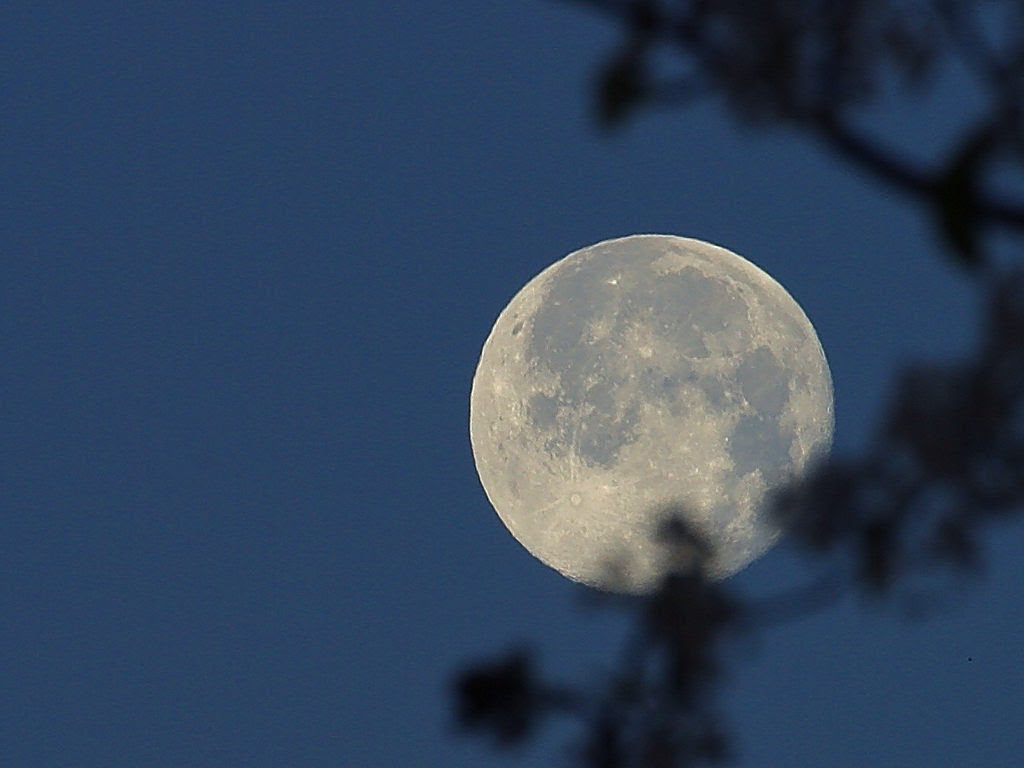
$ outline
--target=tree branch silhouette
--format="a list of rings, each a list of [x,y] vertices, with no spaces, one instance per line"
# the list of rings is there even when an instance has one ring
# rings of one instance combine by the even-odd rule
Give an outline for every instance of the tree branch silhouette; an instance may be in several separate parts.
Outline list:
[[[537,674],[532,655],[524,649],[463,669],[454,682],[457,721],[469,733],[489,733],[500,746],[523,743],[548,716],[574,717],[582,731],[573,757],[580,768],[662,768],[720,763],[733,756],[728,734],[714,708],[714,694],[722,675],[721,650],[730,636],[758,631],[826,608],[851,593],[877,604],[897,604],[911,617],[926,616],[952,583],[982,572],[987,529],[1020,514],[1024,505],[1024,267],[996,268],[987,263],[984,240],[995,228],[1024,233],[1024,202],[996,197],[987,184],[999,163],[1024,164],[1024,4],[937,0],[909,5],[893,0],[854,0],[844,3],[774,0],[748,4],[739,0],[571,0],[619,22],[624,40],[600,68],[595,82],[596,118],[605,129],[620,126],[640,109],[682,105],[699,98],[719,96],[735,117],[758,126],[784,125],[820,142],[830,154],[916,202],[932,221],[946,250],[975,272],[987,300],[980,345],[971,355],[949,364],[915,363],[897,374],[891,401],[867,450],[857,457],[829,460],[800,481],[779,490],[769,510],[819,575],[806,584],[760,600],[741,595],[730,584],[706,580],[702,566],[710,554],[698,533],[687,528],[683,514],[668,515],[660,540],[680,556],[652,595],[610,597],[604,602],[634,616],[633,630],[611,675],[584,685],[548,682]],[[956,130],[948,153],[927,163],[909,159],[895,140],[859,129],[857,116],[891,80],[899,81],[907,93],[921,91],[937,80],[941,63],[954,59],[973,75],[989,102],[984,110]],[[677,53],[687,72],[680,79],[658,79],[651,56],[659,45]],[[1000,41],[985,34],[982,13],[1007,13]]]
[[[624,41],[599,70],[595,94],[598,119],[605,128],[618,127],[640,109],[685,104],[703,96],[719,95],[735,115],[746,122],[786,125],[820,142],[828,151],[882,183],[923,203],[934,214],[939,232],[966,266],[982,262],[976,235],[989,224],[1024,231],[1024,200],[1004,200],[985,188],[985,174],[998,158],[1024,164],[1024,119],[1021,112],[1024,84],[1024,33],[1005,44],[1006,51],[998,51],[979,31],[977,4],[942,0],[919,5],[914,14],[898,2],[815,3],[774,0],[759,3],[707,2],[664,3],[653,0],[569,0],[618,21],[624,29]],[[948,160],[937,165],[911,162],[900,149],[856,126],[855,111],[868,107],[887,79],[899,79],[908,90],[921,91],[936,78],[941,63],[955,57],[992,96],[989,111],[959,136]],[[659,45],[676,53],[689,72],[682,78],[659,80],[649,59]]]

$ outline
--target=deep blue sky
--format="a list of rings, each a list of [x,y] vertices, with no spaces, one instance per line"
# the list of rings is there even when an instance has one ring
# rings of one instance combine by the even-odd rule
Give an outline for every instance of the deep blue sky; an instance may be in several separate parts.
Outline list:
[[[463,766],[519,764],[451,735],[447,679],[458,665],[525,639],[535,641],[548,668],[583,675],[609,662],[624,620],[581,610],[579,590],[526,554],[503,529],[477,482],[467,438],[468,391],[479,350],[496,315],[527,279],[569,251],[605,238],[640,232],[676,233],[720,243],[753,260],[787,287],[815,324],[833,369],[839,453],[855,452],[872,435],[894,368],[909,358],[948,358],[971,348],[977,304],[969,283],[938,254],[920,213],[794,136],[737,129],[715,104],[643,117],[616,136],[601,136],[591,122],[588,86],[594,68],[618,37],[616,27],[577,9],[541,0],[503,3],[350,1],[235,4],[9,3],[0,11],[3,203],[0,215],[2,398],[0,554],[0,764],[14,766]],[[952,597],[950,611],[922,625],[851,602],[739,645],[729,656],[730,681],[720,696],[745,766],[1014,766],[1022,749],[1023,629],[1019,524],[992,538],[987,580]],[[915,152],[940,147],[950,117],[969,111],[972,97],[954,80],[934,104],[875,114],[875,124],[898,125]],[[800,582],[799,562],[782,548],[735,577],[735,588],[759,595]],[[526,766],[557,764],[559,733],[521,756]]]

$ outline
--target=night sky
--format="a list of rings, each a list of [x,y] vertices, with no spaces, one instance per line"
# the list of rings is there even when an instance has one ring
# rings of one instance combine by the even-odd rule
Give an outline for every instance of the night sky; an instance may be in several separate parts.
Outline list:
[[[449,680],[461,665],[531,641],[551,674],[583,680],[610,665],[629,617],[588,609],[578,588],[528,555],[503,528],[477,481],[468,439],[468,391],[481,346],[499,311],[530,277],[571,251],[606,238],[650,231],[695,237],[725,246],[756,263],[784,285],[813,321],[831,365],[836,397],[836,454],[853,456],[872,439],[895,371],[910,360],[949,360],[970,351],[978,329],[977,288],[943,254],[921,211],[794,134],[738,126],[714,99],[684,110],[647,113],[611,135],[595,128],[590,87],[595,69],[620,38],[615,25],[567,4],[349,1],[325,3],[7,3],[1,11],[3,202],[0,217],[3,430],[0,439],[0,764],[7,766],[556,766],[572,728],[551,728],[535,746],[505,758],[453,733]],[[744,766],[1017,766],[1022,748],[1024,615],[1020,609],[1022,524],[1001,527],[987,541],[987,573],[926,622],[905,621],[895,606],[850,599],[825,612],[739,640],[726,653],[728,678],[717,699]],[[864,125],[897,130],[912,157],[945,148],[949,126],[979,104],[954,71],[930,101],[890,102],[863,114]],[[801,583],[809,572],[799,555],[782,545],[729,582],[742,595],[767,595]]]

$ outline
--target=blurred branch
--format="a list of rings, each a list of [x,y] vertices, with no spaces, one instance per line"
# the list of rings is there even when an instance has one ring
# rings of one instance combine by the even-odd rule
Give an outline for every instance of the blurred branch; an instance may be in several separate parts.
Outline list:
[[[458,723],[463,730],[489,735],[498,747],[512,747],[531,737],[544,719],[555,714],[570,717],[582,725],[582,735],[574,750],[580,765],[590,768],[623,768],[634,765],[655,766],[722,762],[730,755],[729,744],[710,701],[720,675],[719,654],[724,636],[740,627],[738,606],[721,585],[707,581],[698,569],[668,573],[657,590],[644,599],[628,598],[641,615],[613,673],[593,688],[557,686],[539,680],[528,652],[520,649],[499,659],[473,665],[459,674],[454,683]]]
[[[835,114],[823,113],[815,117],[814,128],[818,135],[836,154],[871,174],[880,180],[903,192],[918,196],[930,194],[935,183],[927,172],[914,166],[896,152],[883,149],[879,143],[845,124]]]
[[[883,184],[920,201],[935,214],[938,229],[951,249],[967,266],[981,263],[980,233],[990,225],[1024,231],[1024,201],[1004,200],[985,189],[992,160],[1013,158],[1024,166],[1024,20],[1004,52],[995,50],[979,29],[980,4],[942,0],[908,8],[897,2],[858,0],[837,4],[776,0],[748,4],[714,0],[668,3],[651,0],[569,0],[618,21],[624,30],[624,44],[610,57],[596,81],[597,114],[603,127],[617,127],[640,108],[679,106],[712,94],[720,96],[736,115],[747,121],[783,123],[821,141],[828,150]],[[977,126],[968,127],[945,163],[915,164],[890,142],[855,127],[852,110],[866,108],[891,74],[917,90],[932,81],[942,59],[957,57],[992,95],[992,105]],[[668,88],[652,69],[651,54],[658,46],[677,52],[689,73]]]

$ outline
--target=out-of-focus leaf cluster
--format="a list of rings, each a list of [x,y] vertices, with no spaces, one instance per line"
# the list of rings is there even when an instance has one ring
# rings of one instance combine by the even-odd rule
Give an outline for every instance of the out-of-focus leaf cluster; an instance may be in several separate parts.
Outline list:
[[[583,3],[619,19],[627,32],[625,44],[610,57],[599,78],[598,103],[600,115],[610,124],[627,116],[631,108],[673,92],[680,80],[662,79],[647,62],[656,45],[678,50],[686,69],[683,79],[704,82],[739,114],[750,120],[794,120],[855,105],[875,96],[891,79],[909,85],[923,85],[934,72],[941,56],[942,18],[925,4],[862,0],[823,2],[819,0],[765,0],[755,3],[738,0],[717,0],[713,2],[679,2],[593,0]]]
[[[915,196],[929,211],[945,248],[967,268],[985,263],[982,236],[989,223],[1024,229],[1024,201],[1008,202],[993,196],[987,186],[991,173],[999,167],[1024,167],[1024,4],[1008,0],[985,2],[881,0],[760,0],[574,0],[621,23],[624,41],[606,56],[597,73],[594,91],[597,122],[606,128],[619,127],[641,110],[716,96],[739,120],[759,125],[784,125],[808,135],[842,158],[899,191]],[[990,100],[983,115],[963,114],[964,123],[950,122],[949,157],[937,164],[914,163],[895,144],[863,130],[860,119],[880,97],[904,89],[922,93],[939,80],[945,65],[955,64],[970,73]],[[657,54],[668,50],[679,66],[669,75]]]
[[[985,333],[974,359],[943,365],[914,365],[904,371],[895,388],[894,399],[871,451],[857,459],[835,460],[821,467],[811,478],[780,493],[776,513],[791,535],[811,553],[831,556],[843,551],[854,569],[852,582],[868,592],[881,593],[919,581],[919,577],[941,571],[975,572],[982,567],[981,532],[985,525],[1019,512],[1024,501],[1024,270],[1006,274],[992,285]]]
[[[528,739],[548,716],[571,716],[583,726],[572,753],[577,764],[591,768],[661,767],[720,763],[730,756],[728,739],[713,708],[713,694],[721,673],[719,655],[722,638],[743,628],[740,608],[721,583],[709,582],[703,575],[708,546],[680,517],[668,517],[658,537],[670,553],[677,549],[679,567],[667,573],[654,593],[642,597],[622,595],[607,598],[620,606],[637,612],[639,619],[613,674],[590,687],[573,688],[544,681],[537,674],[531,655],[522,648],[463,670],[454,681],[458,725],[466,731],[490,736],[495,744],[509,748]]]

